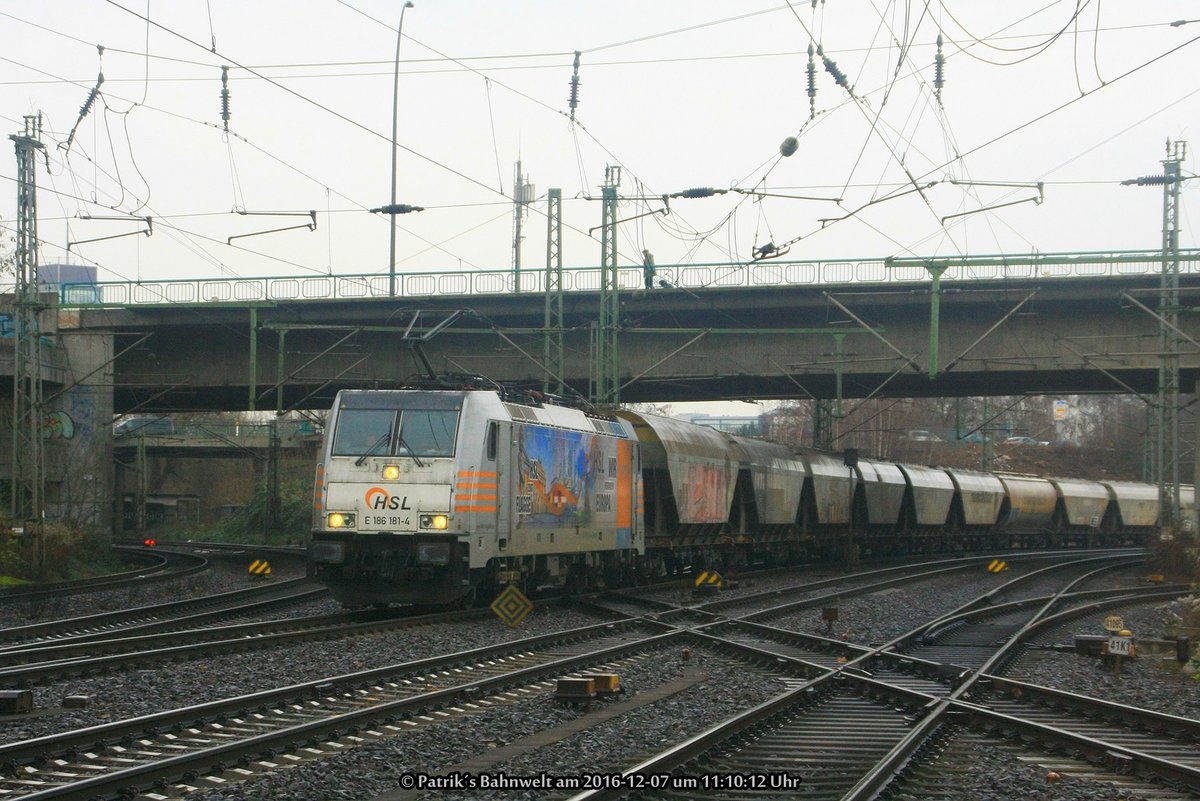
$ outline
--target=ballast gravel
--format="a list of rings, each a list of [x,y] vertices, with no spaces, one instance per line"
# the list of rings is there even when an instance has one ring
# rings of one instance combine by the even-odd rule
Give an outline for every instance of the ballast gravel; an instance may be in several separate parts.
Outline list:
[[[511,776],[539,775],[576,776],[584,772],[610,771],[671,746],[690,735],[784,691],[784,683],[733,660],[692,647],[690,660],[685,662],[678,650],[665,650],[616,665],[628,697],[681,677],[686,669],[702,671],[703,679],[686,690],[625,714],[551,745],[488,768],[489,774],[502,771]],[[555,704],[548,691],[532,700],[446,721],[342,752],[330,758],[302,763],[292,769],[243,782],[228,788],[189,796],[190,801],[227,801],[249,798],[271,801],[303,798],[366,801],[379,794],[397,791],[402,774],[435,775],[477,755],[590,713],[580,708]],[[496,793],[478,790],[466,792],[442,789],[411,794],[412,799],[447,801],[482,798],[540,799],[549,797],[545,790]],[[593,705],[593,711],[620,701],[620,697]]]
[[[1123,660],[1119,679],[1102,659],[1064,651],[1029,649],[1008,672],[1012,678],[1084,695],[1115,700],[1129,705],[1194,719],[1200,718],[1200,677],[1194,675],[1176,660],[1173,652],[1155,654],[1146,647],[1137,658]],[[1127,628],[1139,637],[1157,639],[1172,635],[1178,620],[1175,603],[1119,607],[1081,619],[1057,631],[1050,639],[1061,644],[1072,644],[1074,634],[1107,634],[1102,625],[1104,615],[1122,615]]]
[[[245,565],[222,562],[212,562],[207,570],[186,576],[141,584],[129,587],[76,594],[64,594],[33,601],[0,602],[0,628],[17,626],[129,609],[247,589],[256,586],[248,581]],[[303,577],[302,567],[277,571],[276,580]]]
[[[1022,571],[1039,567],[1044,565],[1021,565],[997,575],[974,569],[886,589],[865,595],[840,599],[830,604],[838,609],[837,619],[830,628],[822,618],[822,609],[808,608],[762,621],[774,626],[865,645],[881,645],[957,608],[990,590],[997,590],[1020,575]],[[994,602],[999,603],[1052,594],[1080,573],[1063,570],[1031,579],[996,596]],[[1124,582],[1124,574],[1114,573],[1108,582]]]
[[[905,777],[890,797],[898,801],[922,801],[934,795],[930,791],[936,788],[936,798],[946,801],[1121,801],[1148,801],[1151,797],[1163,800],[1180,797],[1155,787],[1153,796],[1084,775],[1098,773],[1097,767],[1065,757],[1049,757],[1035,751],[1027,751],[1006,741],[984,738],[963,729],[957,729],[948,734],[949,743],[939,747],[941,754],[934,762],[922,762],[914,776]]]
[[[864,645],[877,645],[886,642],[952,610],[992,588],[1011,580],[1011,576],[998,577],[991,574],[971,572],[954,574],[912,584],[900,586],[865,595],[841,599],[830,604],[838,609],[838,617],[831,630],[822,618],[822,608],[808,608],[763,621],[774,626],[833,638]]]
[[[541,607],[522,622],[520,629],[511,629],[492,618],[424,625],[338,640],[299,643],[290,646],[162,664],[150,668],[90,678],[72,679],[33,689],[35,709],[49,711],[45,716],[0,721],[0,744],[77,729],[148,714],[341,675],[599,623],[597,617],[577,611]],[[58,709],[62,697],[81,694],[92,699],[87,709]]]

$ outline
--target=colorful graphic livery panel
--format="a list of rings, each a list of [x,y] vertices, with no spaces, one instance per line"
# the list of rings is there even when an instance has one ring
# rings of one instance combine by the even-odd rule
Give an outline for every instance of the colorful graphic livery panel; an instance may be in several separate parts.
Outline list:
[[[522,426],[517,429],[517,476],[516,499],[517,526],[553,530],[615,530],[618,548],[632,547],[633,494],[633,442],[579,431],[562,430],[535,426]]]

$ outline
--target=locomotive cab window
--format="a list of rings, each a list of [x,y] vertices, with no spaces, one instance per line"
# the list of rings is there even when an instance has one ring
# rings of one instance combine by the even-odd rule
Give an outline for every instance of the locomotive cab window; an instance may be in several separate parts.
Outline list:
[[[399,455],[410,455],[435,457],[453,455],[455,434],[458,420],[458,412],[439,410],[406,410],[400,413],[400,435],[396,439],[395,453]]]
[[[452,456],[460,410],[456,408],[359,408],[343,406],[339,411],[332,447],[332,456],[386,456],[443,457]]]
[[[391,450],[389,446],[397,413],[393,410],[355,409],[342,411],[339,417],[332,453],[336,456],[360,456],[369,452],[384,455],[390,454]]]

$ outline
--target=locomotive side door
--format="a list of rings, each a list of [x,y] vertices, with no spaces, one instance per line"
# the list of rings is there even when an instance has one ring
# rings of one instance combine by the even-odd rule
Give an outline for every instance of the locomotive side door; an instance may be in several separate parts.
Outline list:
[[[512,541],[518,517],[516,511],[520,489],[517,485],[519,471],[517,463],[518,453],[517,445],[518,425],[505,419],[493,422],[497,429],[496,444],[495,478],[497,502],[496,507],[494,542],[495,554],[502,557],[512,552],[514,544]]]

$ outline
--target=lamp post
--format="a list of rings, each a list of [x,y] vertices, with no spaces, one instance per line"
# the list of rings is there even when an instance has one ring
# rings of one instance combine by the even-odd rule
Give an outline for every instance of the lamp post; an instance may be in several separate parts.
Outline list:
[[[391,145],[391,186],[390,203],[391,207],[396,207],[397,171],[397,136],[399,61],[403,24],[406,10],[414,6],[412,0],[407,0],[402,7],[397,30],[396,51],[394,63],[393,109]],[[390,221],[389,268],[389,296],[395,296],[396,284],[395,266],[396,256],[396,225],[394,215]]]

